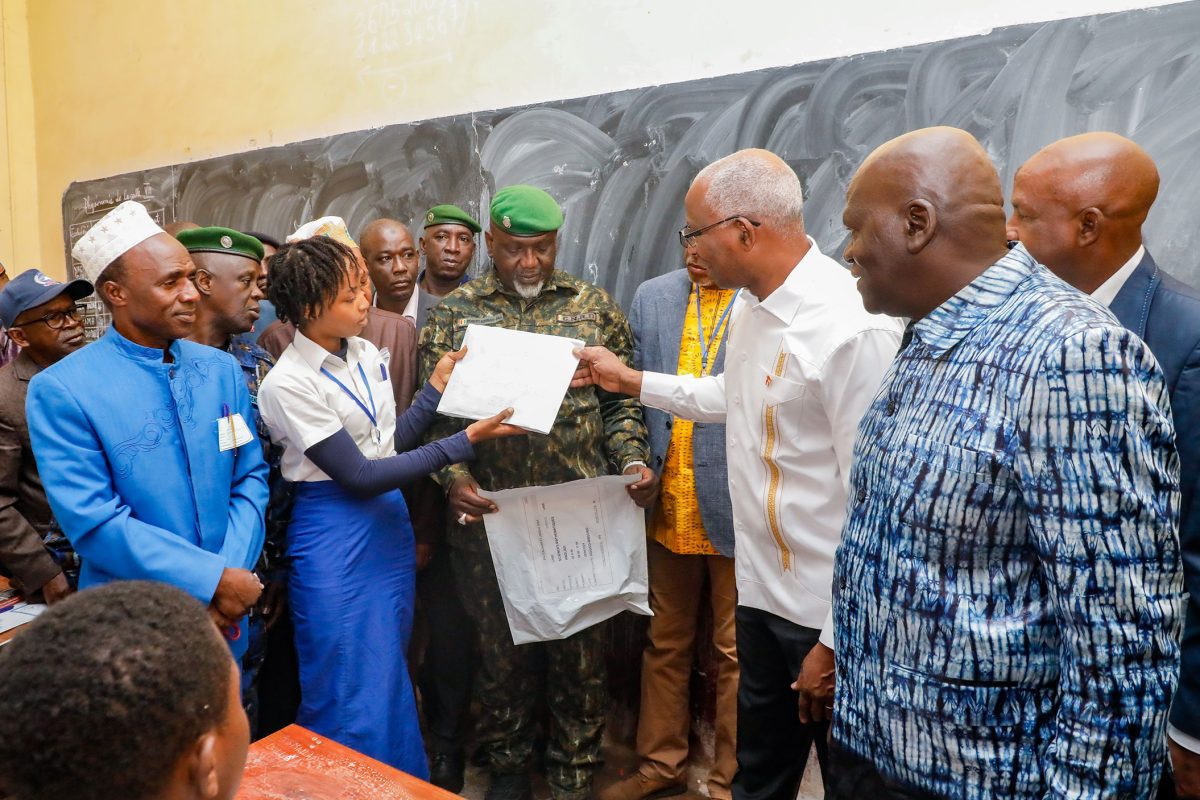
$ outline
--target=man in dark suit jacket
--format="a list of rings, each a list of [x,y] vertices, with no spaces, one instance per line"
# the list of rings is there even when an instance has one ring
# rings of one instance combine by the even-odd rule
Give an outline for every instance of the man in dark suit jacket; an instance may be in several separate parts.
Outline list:
[[[62,284],[37,270],[29,270],[12,281],[0,294],[0,325],[6,326],[12,339],[22,348],[15,360],[0,368],[0,572],[11,579],[26,594],[54,603],[72,593],[78,574],[78,558],[54,521],[31,445],[25,407],[30,378],[85,344],[83,323],[75,302],[93,293],[93,285],[84,279]]]
[[[1018,170],[1014,182],[1009,237],[1019,239],[1036,259],[1071,284],[1108,307],[1123,325],[1143,339],[1162,367],[1171,399],[1181,466],[1180,540],[1187,586],[1190,594],[1181,646],[1181,674],[1168,729],[1170,751],[1175,773],[1175,787],[1165,780],[1159,797],[1200,797],[1200,500],[1196,494],[1200,477],[1200,345],[1200,293],[1161,270],[1143,244],[1141,229],[1158,192],[1159,176],[1152,158],[1134,142],[1112,133],[1091,133],[1062,139],[1039,151]]]
[[[648,552],[651,618],[648,644],[644,653],[637,744],[640,768],[600,793],[599,800],[643,800],[685,792],[690,722],[689,683],[694,654],[699,629],[699,609],[707,576],[712,614],[717,676],[714,760],[707,784],[712,800],[729,800],[735,767],[738,671],[734,617],[737,598],[733,559],[734,537],[725,448],[725,425],[678,420],[663,411],[647,407],[644,412],[651,448],[650,466],[660,477],[660,496],[650,518]],[[723,372],[728,323],[737,292],[716,287],[692,249],[685,268],[644,282],[635,294],[628,319],[634,335],[634,368],[641,370],[698,376]]]

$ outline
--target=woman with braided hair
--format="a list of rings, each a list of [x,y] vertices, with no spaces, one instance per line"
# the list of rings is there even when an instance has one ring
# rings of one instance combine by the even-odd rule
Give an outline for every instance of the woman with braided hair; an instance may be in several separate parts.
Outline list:
[[[294,323],[299,331],[259,389],[260,410],[276,441],[283,443],[282,474],[297,485],[296,500],[288,535],[290,603],[295,627],[302,695],[297,723],[420,778],[427,778],[427,766],[405,656],[411,631],[416,568],[412,526],[400,487],[443,466],[471,459],[475,442],[524,432],[505,423],[512,409],[469,426],[462,433],[413,449],[432,419],[452,369],[465,350],[444,357],[410,408],[397,418],[388,368],[389,355],[358,336],[366,322],[369,301],[369,278],[356,253],[332,237],[319,235],[284,245],[271,259],[269,296],[282,320]]]

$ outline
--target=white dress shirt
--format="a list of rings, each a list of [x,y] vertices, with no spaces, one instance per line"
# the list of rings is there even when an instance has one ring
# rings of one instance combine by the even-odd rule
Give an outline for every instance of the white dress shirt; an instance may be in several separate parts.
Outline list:
[[[1130,260],[1114,273],[1089,296],[1105,306],[1110,306],[1131,275],[1143,259],[1145,252],[1144,246],[1140,246]]]
[[[272,440],[282,444],[281,473],[286,480],[294,482],[322,481],[331,479],[303,454],[309,448],[345,427],[366,459],[376,459],[395,454],[396,408],[388,367],[389,353],[358,337],[348,339],[345,360],[297,332],[294,340],[281,355],[260,386],[258,397],[260,411],[271,432]],[[365,407],[373,409],[376,425],[347,391],[352,392]],[[320,371],[324,367],[342,386]]]
[[[900,321],[866,312],[849,271],[812,246],[780,287],[761,301],[743,290],[731,314],[724,374],[702,378],[645,372],[641,392],[642,403],[697,421],[725,422],[730,494],[733,506],[738,603],[768,612],[808,628],[821,629],[821,641],[832,648],[831,585],[834,558],[845,514],[851,457],[859,419],[871,403],[900,343],[902,328]]]

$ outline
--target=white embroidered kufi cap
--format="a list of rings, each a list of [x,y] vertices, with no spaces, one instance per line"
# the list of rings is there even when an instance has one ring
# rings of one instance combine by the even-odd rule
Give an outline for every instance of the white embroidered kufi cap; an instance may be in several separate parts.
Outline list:
[[[354,248],[359,247],[351,236],[343,219],[336,216],[326,216],[306,223],[286,238],[287,244],[323,235],[336,240],[349,247]]]
[[[113,209],[91,227],[72,249],[72,255],[81,265],[84,277],[95,284],[102,271],[121,255],[152,236],[164,232],[152,219],[143,205],[131,200],[122,203]]]

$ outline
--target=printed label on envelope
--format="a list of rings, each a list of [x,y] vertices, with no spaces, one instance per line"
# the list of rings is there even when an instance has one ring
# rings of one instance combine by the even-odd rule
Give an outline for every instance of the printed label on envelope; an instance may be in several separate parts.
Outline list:
[[[244,446],[254,441],[254,437],[240,413],[229,416],[224,416],[216,419],[219,441],[219,450],[223,452],[238,447]]]

